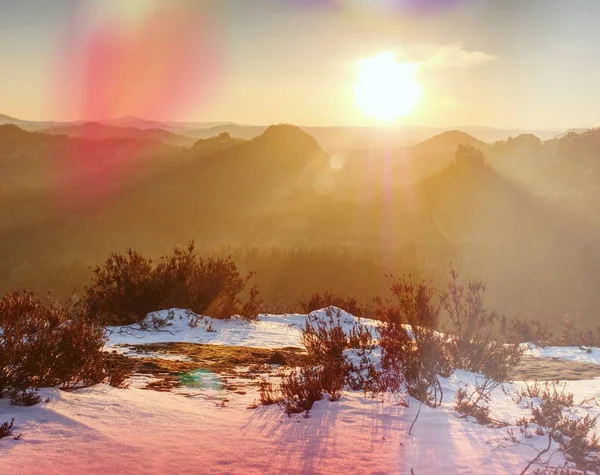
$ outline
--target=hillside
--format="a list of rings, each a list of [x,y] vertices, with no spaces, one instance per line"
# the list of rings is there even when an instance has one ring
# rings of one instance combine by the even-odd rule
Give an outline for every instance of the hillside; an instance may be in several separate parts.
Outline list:
[[[20,121],[20,120],[3,114],[0,114],[0,124],[16,124],[22,121]]]
[[[464,132],[453,130],[438,134],[412,147],[413,152],[423,155],[445,153],[453,153],[459,145],[468,145],[479,149],[485,151],[488,145],[476,138]]]
[[[590,238],[595,234],[584,221],[546,201],[532,196],[528,190],[515,185],[488,166],[474,169],[464,168],[455,164],[403,194],[410,199],[412,213],[419,222],[422,233],[417,239],[427,239],[438,234],[452,249],[445,258],[461,268],[466,275],[485,276],[491,289],[503,289],[492,293],[494,305],[505,309],[505,299],[510,299],[512,305],[526,315],[557,318],[570,312],[578,312],[591,318],[594,299],[585,298],[597,284],[600,260],[595,247],[590,246]],[[539,278],[540,274],[553,278]]]
[[[15,125],[20,127],[26,130],[33,131],[38,131],[50,127],[57,125],[57,122],[47,121],[32,121],[24,120],[16,118],[2,114],[0,114],[0,125]]]
[[[192,138],[179,135],[173,133],[159,128],[146,128],[142,129],[133,127],[123,127],[106,125],[96,122],[88,122],[83,124],[69,125],[63,125],[40,131],[50,135],[63,135],[74,138],[79,138],[89,140],[103,140],[115,138],[125,138],[134,140],[163,142],[168,144],[180,146],[190,146],[195,142]]]
[[[556,130],[532,130],[510,129],[476,126],[464,126],[451,128],[404,125],[400,127],[324,126],[300,126],[301,129],[315,138],[323,149],[329,152],[353,150],[367,147],[375,149],[409,147],[423,142],[436,135],[458,131],[476,138],[481,141],[491,143],[524,134],[534,134],[544,140],[560,137],[570,132],[582,132],[586,129],[574,129],[560,133]],[[133,116],[126,116],[112,119],[96,120],[99,124],[114,127],[144,129],[161,129],[181,136],[199,139],[207,139],[226,132],[233,137],[248,140],[256,137],[264,132],[268,126],[264,125],[241,124],[233,122],[187,122],[151,120]],[[79,120],[64,123],[49,121],[31,121],[19,119],[0,114],[0,124],[15,124],[25,129],[34,131],[61,127],[82,126],[87,121]]]
[[[481,128],[472,128],[468,127],[461,131],[439,128],[411,126],[388,128],[362,127],[332,127],[300,126],[299,128],[315,138],[322,148],[329,153],[341,152],[366,148],[375,150],[390,149],[396,149],[421,145],[422,153],[440,152],[442,148],[448,149],[453,144],[457,145],[464,142],[474,145],[483,145],[482,140],[473,136],[482,137],[489,141],[504,139],[510,136],[511,131],[493,130],[486,130],[482,132]],[[185,134],[199,138],[206,138],[223,133],[227,133],[236,138],[251,139],[263,133],[268,127],[260,126],[233,124],[221,124],[213,127],[186,130]],[[554,134],[541,132],[544,137],[551,138]]]
[[[346,154],[326,155],[315,139],[297,127],[277,124],[247,142],[225,134],[197,141],[190,149],[139,149],[139,142],[128,138],[88,142],[63,136],[28,133],[17,128],[0,127],[0,171],[14,179],[5,182],[0,227],[0,242],[8,252],[0,268],[0,284],[8,288],[17,284],[35,288],[61,268],[61,284],[55,280],[53,286],[69,290],[89,274],[89,266],[111,253],[131,246],[154,254],[194,239],[200,247],[216,249],[226,246],[284,249],[280,255],[255,253],[245,261],[250,269],[269,267],[264,259],[275,259],[296,286],[284,288],[263,271],[264,293],[271,297],[286,292],[313,292],[332,280],[325,262],[362,263],[342,280],[367,299],[379,293],[383,273],[427,269],[429,275],[442,278],[451,263],[469,275],[489,279],[494,305],[509,314],[524,313],[555,320],[562,312],[580,311],[583,316],[600,303],[588,289],[597,284],[598,264],[593,230],[584,219],[565,210],[495,171],[496,157],[485,165],[461,163],[452,147],[458,143],[480,144],[477,140],[461,133],[442,134],[421,145],[389,151],[356,151]],[[97,188],[97,167],[75,167],[88,178],[79,178],[69,189],[69,202],[79,205],[74,209],[57,204],[56,184],[65,163],[52,161],[72,152],[104,167],[111,187]],[[312,252],[320,277],[307,278],[307,270],[292,256],[299,248]],[[10,185],[29,181],[38,185],[26,191],[9,191]]]
[[[48,188],[56,184],[56,180],[60,180],[68,175],[75,179],[79,172],[88,174],[101,168],[109,169],[141,160],[146,162],[145,158],[165,156],[177,150],[176,147],[149,139],[115,136],[97,137],[93,139],[78,137],[70,137],[64,134],[54,135],[38,132],[28,132],[15,125],[0,125],[0,171],[3,175],[5,187],[10,182],[14,187],[27,188],[32,176],[44,175],[46,180],[37,184],[41,187]],[[94,125],[91,129],[98,130]],[[76,130],[81,130],[78,125]]]
[[[64,170],[71,178],[73,171],[81,171],[76,183],[68,187],[69,204],[78,205],[75,210],[64,206],[57,200],[64,188],[56,188],[56,179],[50,180],[42,172],[44,186],[19,195],[4,194],[3,201],[13,203],[12,207],[2,207],[5,215],[0,223],[0,242],[10,254],[1,264],[0,275],[9,276],[8,272],[29,274],[29,266],[46,265],[40,276],[54,268],[56,261],[68,265],[83,256],[91,256],[95,259],[127,246],[140,246],[147,249],[158,249],[195,238],[202,244],[225,242],[249,228],[244,221],[256,213],[265,213],[273,206],[281,206],[281,200],[305,186],[305,181],[310,179],[312,166],[326,159],[314,139],[292,126],[273,126],[262,135],[248,142],[238,143],[207,156],[197,148],[181,152],[165,151],[159,154],[153,146],[148,152],[137,150],[137,141],[128,141],[134,154],[114,155],[107,161],[103,141],[91,143],[93,154],[75,155],[88,161],[98,156],[98,165],[105,166],[105,176],[114,177],[107,184],[111,188],[99,188],[95,180],[98,176],[86,162]],[[66,179],[55,156],[70,156],[71,151],[81,152],[79,139],[17,131],[29,145],[27,155],[15,146],[2,147],[9,169],[15,162],[27,177],[27,162],[40,159],[58,176]],[[40,141],[40,148],[56,144],[56,153],[44,154],[41,159],[32,139]],[[17,153],[22,159],[14,162],[7,159]],[[63,239],[67,233],[70,237],[68,243]]]

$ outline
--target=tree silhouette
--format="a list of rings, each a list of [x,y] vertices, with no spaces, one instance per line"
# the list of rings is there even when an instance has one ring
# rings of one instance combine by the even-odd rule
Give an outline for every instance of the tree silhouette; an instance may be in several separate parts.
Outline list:
[[[477,148],[467,144],[460,144],[457,148],[455,155],[455,162],[458,166],[471,169],[482,168],[485,166],[485,158],[481,150]]]

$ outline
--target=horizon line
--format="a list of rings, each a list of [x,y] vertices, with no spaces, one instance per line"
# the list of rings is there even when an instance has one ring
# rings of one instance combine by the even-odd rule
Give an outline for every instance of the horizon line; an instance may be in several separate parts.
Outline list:
[[[567,127],[530,127],[508,126],[476,125],[455,125],[445,126],[439,125],[405,124],[385,124],[377,125],[371,124],[339,125],[341,124],[315,125],[298,124],[293,122],[279,121],[264,124],[240,122],[233,120],[204,120],[198,121],[190,120],[150,119],[132,115],[126,115],[112,118],[96,119],[72,119],[66,120],[46,119],[38,120],[22,119],[9,115],[0,113],[0,116],[20,122],[44,124],[44,123],[61,124],[79,124],[98,123],[104,125],[108,122],[112,122],[125,119],[147,122],[153,122],[163,125],[175,124],[182,125],[190,125],[212,124],[213,127],[221,125],[233,125],[243,127],[268,127],[272,125],[286,124],[295,126],[301,128],[350,128],[373,129],[391,129],[412,128],[435,129],[451,130],[456,129],[476,128],[496,130],[530,131],[538,131],[557,132],[566,131],[574,129],[592,129],[598,126],[590,125],[583,125]]]

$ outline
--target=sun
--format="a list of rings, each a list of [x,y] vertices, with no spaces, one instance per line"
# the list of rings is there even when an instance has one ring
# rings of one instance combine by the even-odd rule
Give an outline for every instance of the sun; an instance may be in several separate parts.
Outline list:
[[[387,122],[391,122],[409,114],[415,107],[423,95],[423,91],[416,79],[417,65],[412,63],[397,62],[395,54],[389,52],[383,52],[371,57],[357,61],[357,81],[354,88],[356,104],[363,114],[374,119]]]

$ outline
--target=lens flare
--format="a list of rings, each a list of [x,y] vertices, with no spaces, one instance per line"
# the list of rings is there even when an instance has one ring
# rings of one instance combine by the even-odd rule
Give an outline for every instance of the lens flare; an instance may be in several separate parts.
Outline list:
[[[468,1],[469,0],[282,0],[285,2],[299,6],[319,7],[340,10],[357,10],[374,12],[417,13],[427,14],[450,9]]]
[[[199,8],[199,2],[176,0],[131,0],[123,1],[109,0],[104,2],[83,2],[73,19],[57,61],[59,71],[54,115],[88,121],[100,121],[134,115],[146,119],[165,120],[184,116],[208,98],[208,93],[215,82],[220,58],[214,25],[205,8]],[[61,186],[61,199],[74,203],[103,200],[109,196],[102,196],[114,189],[127,167],[112,167],[97,163],[97,154],[89,154],[93,144],[85,143],[62,161],[63,171],[58,175],[66,178]],[[145,155],[148,144],[139,144],[139,149],[132,147],[124,158],[129,165],[135,162],[135,157]],[[100,169],[105,171],[101,174],[96,173]]]

